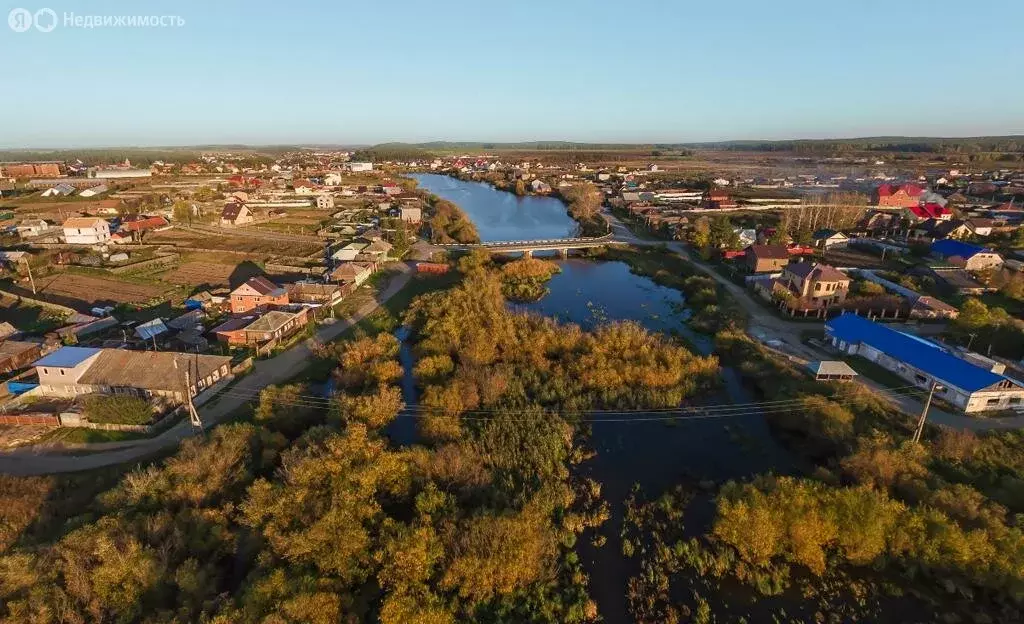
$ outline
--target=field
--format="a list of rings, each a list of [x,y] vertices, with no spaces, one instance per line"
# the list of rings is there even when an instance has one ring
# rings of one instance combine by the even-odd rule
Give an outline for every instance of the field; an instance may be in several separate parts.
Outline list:
[[[55,275],[41,278],[36,281],[39,295],[44,299],[81,310],[101,304],[133,303],[142,304],[165,295],[171,288],[156,285],[136,283],[100,277],[68,273],[60,273]]]
[[[239,236],[224,236],[175,228],[160,232],[155,232],[145,238],[147,244],[167,244],[205,249],[221,249],[229,251],[269,256],[276,255],[302,257],[316,252],[320,247],[312,243],[301,243],[266,238]]]
[[[176,285],[193,286],[199,285],[218,286],[235,286],[256,275],[262,274],[260,268],[251,262],[229,263],[231,264],[200,261],[189,261],[183,263],[176,268],[158,275],[159,279]]]

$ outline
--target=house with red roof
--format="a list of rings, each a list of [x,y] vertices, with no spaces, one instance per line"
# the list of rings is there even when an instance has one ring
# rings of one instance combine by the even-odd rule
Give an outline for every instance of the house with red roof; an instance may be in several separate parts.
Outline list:
[[[953,214],[949,208],[936,203],[924,203],[924,204],[909,206],[904,208],[904,215],[909,221],[916,222],[932,219],[940,221],[947,221],[951,219]]]
[[[882,184],[876,190],[876,205],[880,207],[895,208],[909,208],[917,205],[923,192],[922,188],[912,183],[908,183],[897,187],[889,184]]]

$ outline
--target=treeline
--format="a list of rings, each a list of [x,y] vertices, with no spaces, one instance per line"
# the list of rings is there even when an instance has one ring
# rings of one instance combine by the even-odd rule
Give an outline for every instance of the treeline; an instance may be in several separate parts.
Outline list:
[[[364,161],[375,162],[423,160],[433,158],[434,154],[427,150],[412,145],[399,143],[388,143],[358,150],[352,154],[351,160],[358,162]]]
[[[991,136],[985,137],[946,138],[920,137],[873,137],[842,139],[759,141],[732,141],[712,143],[694,144],[698,146],[740,151],[790,152],[801,154],[851,154],[857,152],[949,153],[954,154],[966,154],[982,152],[1024,152],[1024,136]]]
[[[450,243],[454,242],[468,244],[480,242],[479,234],[475,226],[466,214],[454,203],[438,198],[432,198],[428,210],[426,222],[430,230],[431,241],[435,243]]]
[[[1020,621],[1024,602],[1024,535],[1019,519],[1024,511],[1024,436],[1019,432],[996,432],[980,435],[930,427],[921,445],[909,442],[911,420],[881,398],[857,387],[818,383],[735,330],[719,334],[717,352],[756,386],[764,400],[793,400],[792,408],[767,412],[765,418],[792,451],[817,468],[802,477],[762,476],[748,483],[729,482],[716,491],[714,516],[696,532],[684,532],[682,520],[699,494],[687,486],[643,501],[641,493],[630,502],[626,534],[631,550],[638,553],[643,572],[632,580],[629,597],[634,615],[642,622],[674,621],[687,613],[704,612],[706,617],[768,619],[775,615],[813,621],[819,613],[830,613],[843,621],[1004,621]],[[690,591],[682,605],[669,598]],[[736,582],[750,592],[736,591]]]
[[[566,202],[569,215],[579,223],[581,236],[600,236],[609,233],[609,226],[600,213],[601,207],[604,197],[602,192],[591,182],[579,182],[566,187],[557,188],[555,193]]]

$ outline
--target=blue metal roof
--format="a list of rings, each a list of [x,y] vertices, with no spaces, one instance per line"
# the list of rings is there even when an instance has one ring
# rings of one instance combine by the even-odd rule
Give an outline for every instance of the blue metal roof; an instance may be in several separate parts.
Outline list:
[[[984,248],[979,246],[952,239],[935,240],[931,246],[931,251],[945,257],[958,256],[967,259],[978,253],[989,251]]]
[[[892,329],[853,314],[844,314],[827,322],[825,327],[829,334],[852,344],[863,343],[873,347],[930,375],[936,379],[966,391],[978,391],[1008,378],[975,365],[951,354],[937,345]]]
[[[35,366],[49,366],[61,368],[67,368],[76,366],[85,360],[101,351],[101,349],[94,348],[63,346],[56,351],[45,356],[33,364]]]

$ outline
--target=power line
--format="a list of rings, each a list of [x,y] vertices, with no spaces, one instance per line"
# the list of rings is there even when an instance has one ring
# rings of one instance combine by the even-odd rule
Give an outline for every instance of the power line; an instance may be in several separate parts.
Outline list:
[[[668,410],[648,410],[638,409],[600,412],[604,417],[585,419],[589,423],[619,423],[691,420],[802,412],[813,409],[804,405],[805,398],[743,404],[716,404],[705,406],[689,406]],[[493,414],[501,414],[505,416],[526,414],[534,411],[521,408],[486,410],[466,410],[454,416],[445,416],[440,408],[433,408],[412,404],[401,409],[397,416],[420,418],[428,417],[449,418],[471,421],[482,421],[493,420]],[[335,400],[311,395],[296,395],[303,398],[292,398],[288,400],[277,400],[277,404],[314,409],[327,409],[334,405]],[[924,391],[915,386],[905,386],[913,389],[905,393],[895,392],[896,388],[877,391],[891,398],[916,398]],[[225,395],[248,400],[256,398],[258,393],[249,393],[224,391]],[[573,414],[595,414],[590,410],[569,411],[548,410],[541,408],[542,413]],[[624,414],[638,414],[634,416],[613,418]],[[533,419],[511,419],[520,422],[527,422]],[[492,414],[486,418],[475,414]],[[838,395],[823,398],[836,398]]]
[[[719,411],[731,411],[766,406],[774,407],[802,403],[807,397],[789,399],[743,403],[719,403],[715,404],[683,406],[672,408],[646,408],[562,410],[564,412],[584,412],[592,414],[669,413]],[[302,405],[309,407],[329,406],[334,404],[334,398],[305,394],[298,394],[286,401],[277,400],[280,403]],[[925,391],[916,386],[905,386],[876,391],[889,396],[906,397],[924,393]],[[497,413],[522,412],[525,408],[474,408],[463,413]],[[258,398],[259,391],[249,392],[227,389],[220,394],[248,400]],[[406,410],[436,411],[436,408],[416,404],[407,406]],[[827,398],[837,398],[846,393],[840,391],[830,397],[823,395]]]

